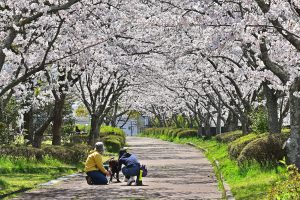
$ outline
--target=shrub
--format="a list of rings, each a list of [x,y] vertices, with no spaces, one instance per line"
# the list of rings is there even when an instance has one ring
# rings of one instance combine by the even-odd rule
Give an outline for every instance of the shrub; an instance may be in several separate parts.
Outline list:
[[[88,134],[77,134],[79,135],[74,135],[70,136],[70,142],[72,143],[83,144],[87,144],[88,142]]]
[[[144,129],[143,133],[147,135],[156,135],[163,134],[164,129],[167,129],[165,128],[147,128],[145,129]],[[170,129],[168,130],[167,130],[165,134],[169,134],[167,133],[170,131],[172,130]]]
[[[72,146],[55,146],[49,145],[43,146],[41,150],[36,148],[25,146],[11,146],[13,145],[7,146],[1,146],[0,149],[0,154],[3,156],[8,156],[14,158],[22,158],[31,159],[42,160],[46,155],[48,156],[67,163],[77,163],[84,160],[87,156],[88,150],[89,152],[90,147],[86,145],[82,145],[76,144]]]
[[[102,141],[109,139],[117,140],[121,145],[121,147],[125,146],[125,141],[123,137],[116,135],[109,135],[101,139],[104,140]]]
[[[54,146],[50,145],[44,146],[42,148],[46,155],[50,156],[51,157],[67,163],[77,163],[84,160],[87,156],[88,152],[90,149],[91,148],[87,145],[81,144],[76,144],[72,146]]]
[[[177,135],[178,138],[182,138],[195,137],[197,136],[197,130],[185,130],[178,132]]]
[[[1,179],[0,180],[0,190],[2,190],[6,188],[7,188],[8,185],[7,182]]]
[[[118,136],[123,138],[122,144],[123,142],[125,145],[126,136],[125,132],[121,129],[116,127],[106,126],[102,126],[100,129],[100,138],[103,138],[107,136],[113,135]]]
[[[85,160],[88,155],[88,153],[91,149],[92,148],[88,145],[84,144],[75,144],[69,147],[69,148],[72,152],[72,154],[70,156],[70,160],[71,162],[69,163],[77,163]]]
[[[271,134],[273,135],[268,134],[268,135],[254,140],[247,144],[241,152],[238,158],[238,162],[240,165],[254,160],[261,164],[265,164],[269,162],[275,162],[284,157],[286,153],[284,149],[282,148],[285,141],[286,141],[287,135],[283,134]]]
[[[112,152],[119,152],[122,146],[120,141],[119,141],[117,137],[109,136],[103,138],[103,142],[105,146],[107,151]]]
[[[11,144],[13,142],[14,138],[13,136],[9,134],[9,131],[5,123],[0,122],[0,139],[1,143],[0,144]]]
[[[173,138],[177,137],[179,132],[184,131],[185,130],[181,128],[175,128],[177,129],[172,129],[170,133],[172,138]]]
[[[267,114],[264,108],[265,107],[259,107],[259,108],[252,113],[251,113],[250,117],[252,122],[251,129],[256,133],[263,133],[268,131],[269,130],[268,125]]]
[[[241,137],[233,141],[228,145],[228,149],[230,157],[233,158],[237,158],[240,154],[244,147],[249,143],[259,137],[259,135],[253,133]]]
[[[77,126],[79,130],[85,132],[89,132],[90,130],[90,125],[76,124],[75,123],[75,128]]]
[[[43,150],[31,147],[23,146],[19,146],[8,145],[4,146],[0,146],[0,155],[2,155],[14,157],[24,157],[28,159],[35,159],[39,160],[43,159],[44,153],[44,151]]]
[[[280,131],[285,134],[290,134],[290,129],[288,128],[284,128]]]
[[[219,134],[216,137],[216,139],[217,141],[226,143],[231,142],[237,139],[238,138],[243,136],[242,132],[241,130],[237,130],[237,131],[228,132]]]
[[[71,124],[66,124],[68,125],[64,125],[62,128],[62,131],[64,135],[69,135],[74,132],[75,128],[75,126]]]

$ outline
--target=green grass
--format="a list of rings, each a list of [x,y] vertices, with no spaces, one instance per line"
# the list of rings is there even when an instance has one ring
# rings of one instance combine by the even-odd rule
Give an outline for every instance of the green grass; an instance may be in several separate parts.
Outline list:
[[[101,126],[100,131],[101,132],[112,133],[112,132],[116,133],[120,135],[124,134],[124,131],[121,129],[117,127],[107,126]]]
[[[224,143],[220,143],[213,139],[209,140],[205,140],[201,138],[184,138],[186,139],[171,138],[164,135],[158,135],[150,134],[145,137],[152,137],[183,144],[189,143],[193,143],[198,147],[205,150],[205,154],[209,161],[213,163],[215,159],[219,162],[219,168],[225,180],[229,185],[234,196],[236,200],[243,199],[251,200],[258,199],[262,199],[266,197],[268,192],[277,181],[283,180],[287,178],[286,168],[279,166],[269,166],[261,167],[259,164],[253,163],[243,167],[239,167],[236,161],[229,158],[228,151],[228,145]]]
[[[47,157],[42,161],[38,161],[31,159],[22,158],[18,158],[0,157],[0,198],[7,195],[10,197],[14,196],[18,191],[34,188],[40,184],[59,177],[69,174],[75,173],[82,170],[83,164],[72,165],[68,165],[61,162],[55,159]]]

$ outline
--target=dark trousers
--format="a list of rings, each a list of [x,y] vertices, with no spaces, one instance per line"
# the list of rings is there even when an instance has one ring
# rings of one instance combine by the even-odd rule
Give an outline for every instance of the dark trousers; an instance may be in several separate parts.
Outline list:
[[[93,181],[94,184],[97,185],[105,185],[109,182],[108,181],[106,177],[102,172],[98,171],[89,171],[91,172],[87,172],[87,175],[91,177]]]
[[[140,168],[140,165],[136,165],[132,166],[126,166],[122,168],[122,172],[126,178],[129,178],[131,176],[138,176]]]

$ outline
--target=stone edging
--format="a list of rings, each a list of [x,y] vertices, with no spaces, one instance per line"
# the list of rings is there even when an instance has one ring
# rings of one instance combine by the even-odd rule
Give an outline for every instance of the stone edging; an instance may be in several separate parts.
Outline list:
[[[216,174],[221,182],[221,186],[223,191],[223,198],[229,200],[235,200],[235,199],[232,193],[228,184],[226,183],[220,170],[219,164],[218,160],[214,159],[213,166],[216,167],[217,171]],[[190,142],[187,143],[187,145],[194,147],[205,153],[209,152],[208,151],[207,149],[199,147],[196,145]]]
[[[45,183],[40,184],[37,186],[50,186],[55,184],[59,182],[67,180],[73,177],[79,176],[83,173],[76,173],[74,174],[68,175],[61,177],[58,178],[47,182]]]

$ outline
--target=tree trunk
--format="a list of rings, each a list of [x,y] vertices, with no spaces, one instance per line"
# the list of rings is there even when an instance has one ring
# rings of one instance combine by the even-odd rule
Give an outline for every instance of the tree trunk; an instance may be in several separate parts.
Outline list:
[[[32,131],[33,123],[33,111],[31,107],[30,110],[28,112],[24,113],[24,139],[29,140],[26,143],[26,145],[32,144],[33,142],[33,129]]]
[[[217,119],[216,130],[216,134],[220,134],[221,132],[221,127],[222,129],[221,124],[221,118],[220,114],[218,114]]]
[[[43,134],[53,119],[53,112],[43,124],[42,126],[37,129],[34,133],[34,137],[32,145],[33,147],[40,148],[41,146],[42,141],[43,137]]]
[[[203,135],[202,126],[201,124],[198,128],[197,135],[198,137],[202,137]]]
[[[61,130],[63,122],[63,111],[65,100],[65,95],[61,95],[63,96],[59,99],[55,100],[54,115],[53,119],[52,134],[53,136],[52,141],[52,145],[61,145]]]
[[[294,91],[299,92],[300,90],[300,79],[298,78],[294,83],[291,88],[290,93],[290,117],[291,135],[287,142],[288,154],[289,161],[294,164],[299,168],[300,168],[300,98],[293,95]]]
[[[179,123],[178,120],[178,116],[174,114],[173,113],[172,118],[175,124],[176,128],[181,128]]]
[[[209,122],[205,122],[204,126],[205,124],[204,128],[205,136],[209,136],[207,137],[211,136],[211,134],[210,127],[211,129]]]
[[[248,118],[248,116],[243,116],[241,117],[242,131],[243,135],[247,135],[250,131],[250,122]]]
[[[274,90],[269,88],[266,84],[266,83],[263,84],[264,88],[264,92],[266,97],[266,103],[268,118],[268,125],[270,133],[280,133],[281,131],[281,126],[279,122],[278,115],[278,103],[277,101],[278,99],[276,95]]]
[[[194,120],[192,116],[188,117],[187,116],[188,128],[194,128],[194,125],[193,120]]]
[[[238,118],[231,112],[229,112],[225,125],[226,132],[227,131],[229,132],[234,131],[238,129]]]
[[[211,132],[210,128],[211,130],[210,121],[209,113],[208,112],[205,116],[204,127],[205,136],[209,136],[207,137],[211,136]]]
[[[94,145],[97,139],[99,138],[100,134],[100,130],[98,116],[92,115],[91,122],[91,127],[89,137],[89,141],[88,141],[90,145]]]
[[[221,108],[221,102],[219,99],[218,106],[218,113],[217,117],[216,130],[216,134],[220,134],[221,132],[221,127],[222,129],[221,124],[221,117],[222,113]]]

